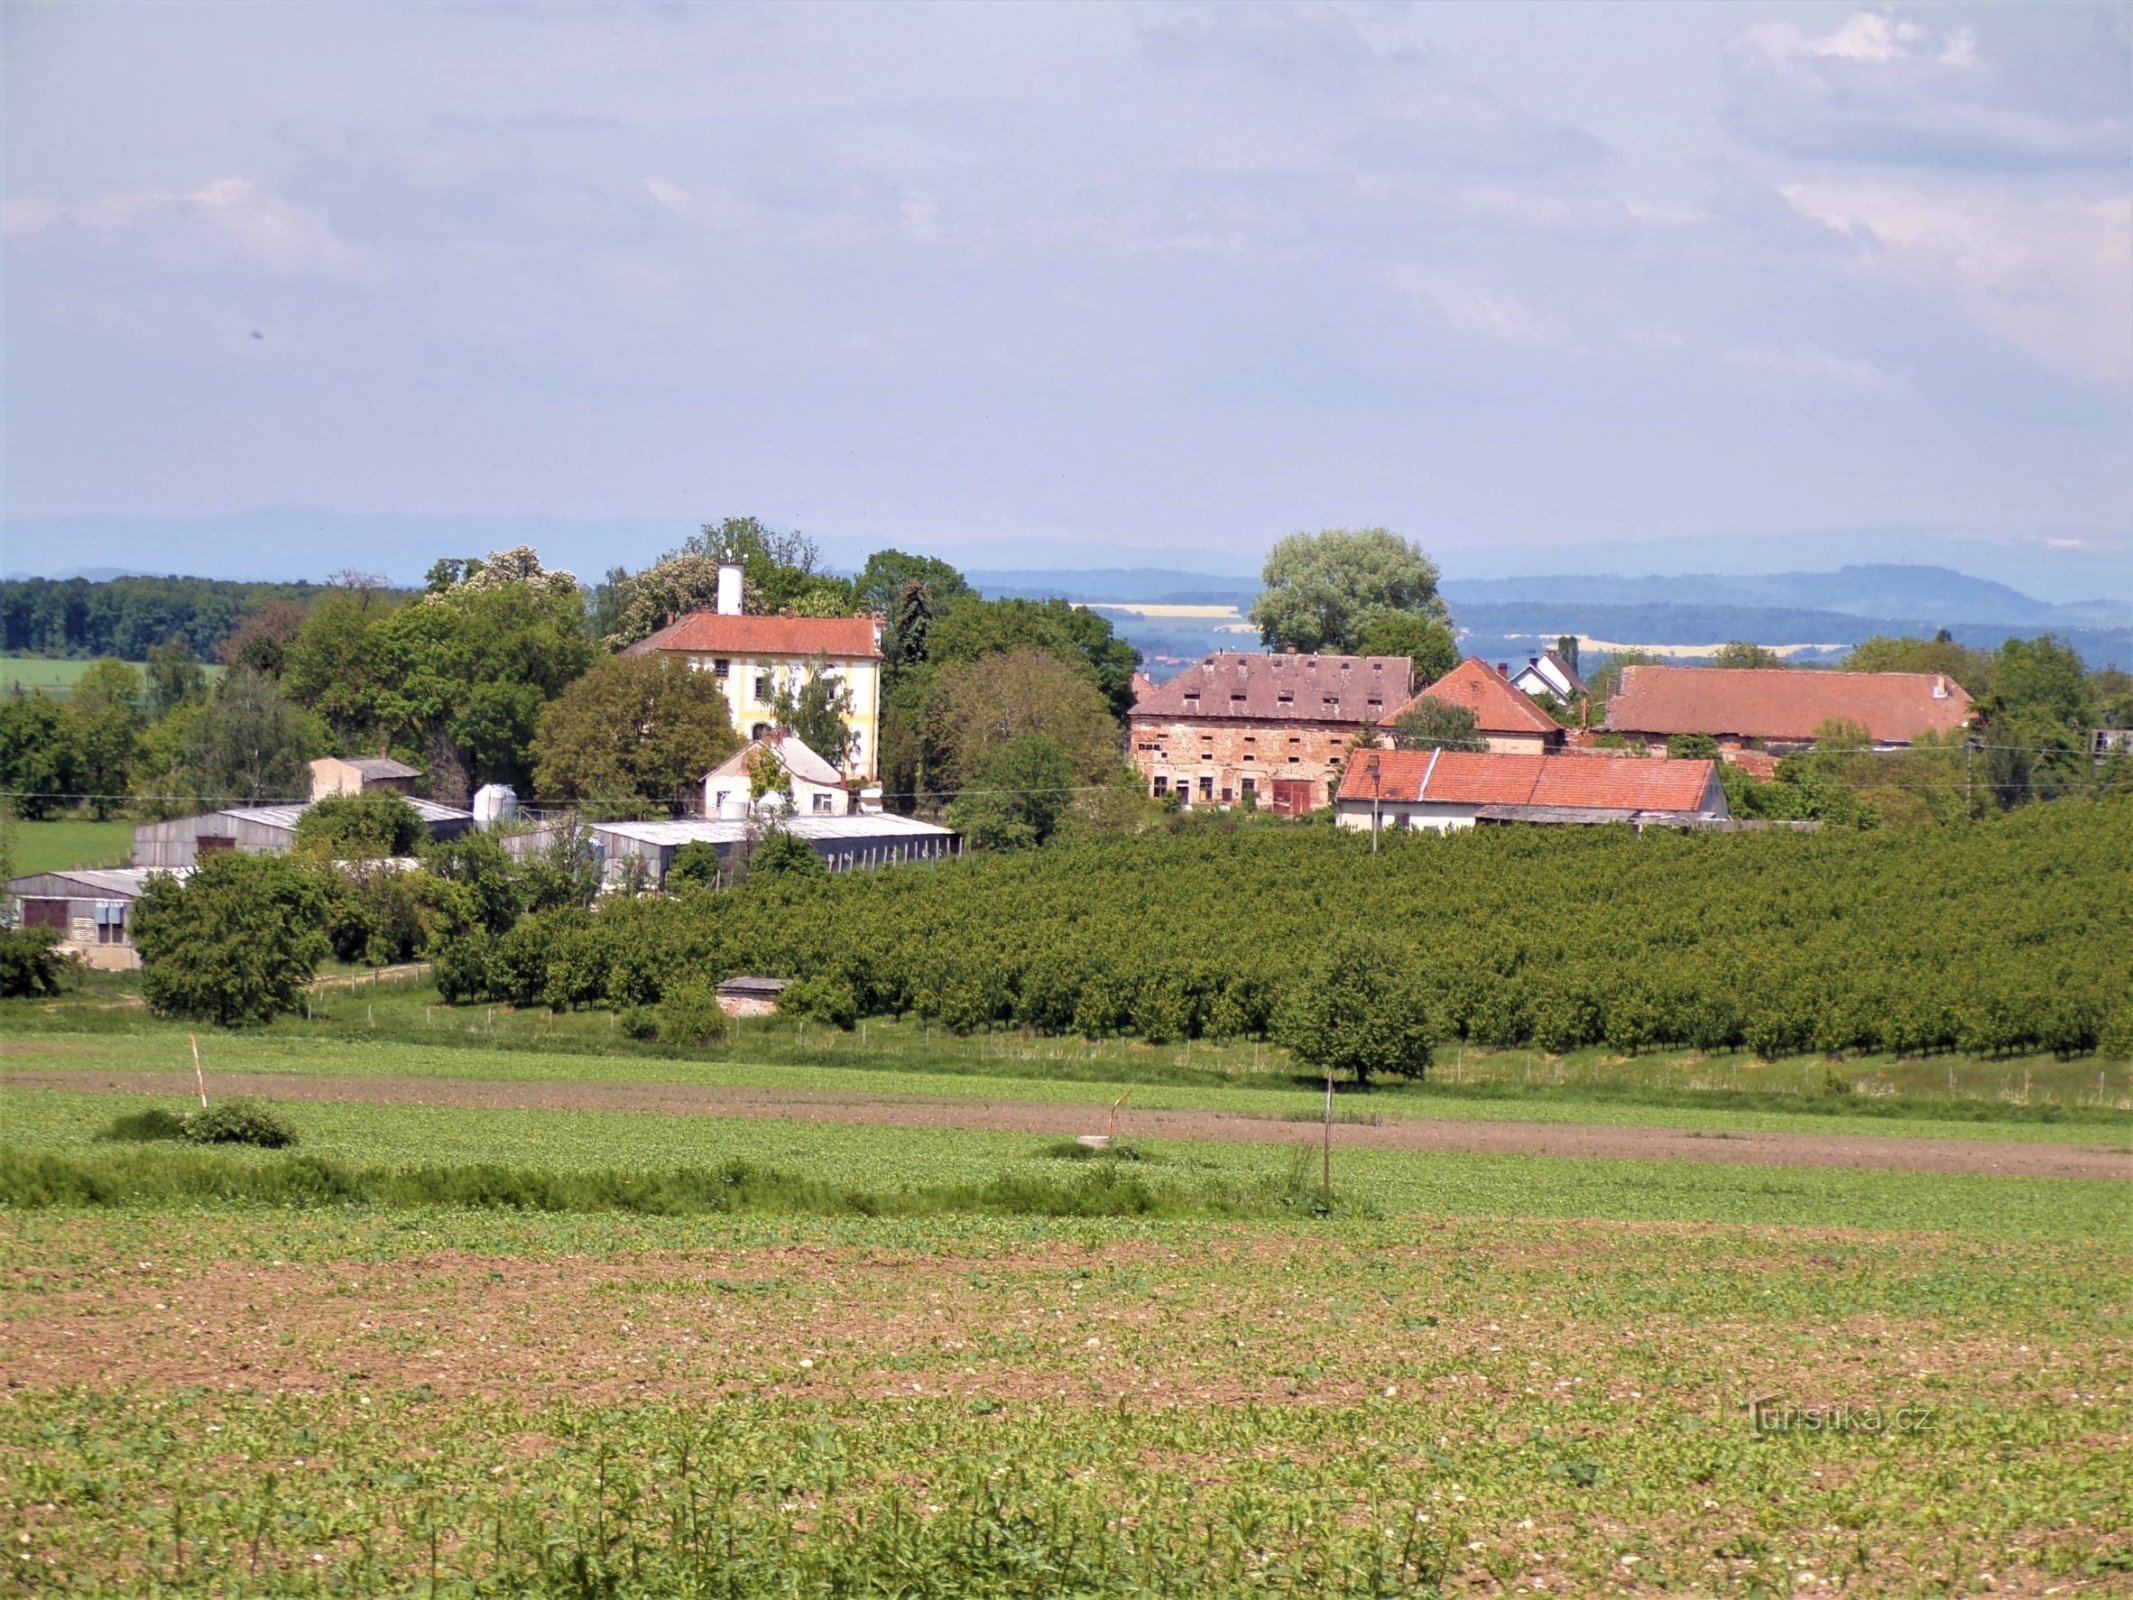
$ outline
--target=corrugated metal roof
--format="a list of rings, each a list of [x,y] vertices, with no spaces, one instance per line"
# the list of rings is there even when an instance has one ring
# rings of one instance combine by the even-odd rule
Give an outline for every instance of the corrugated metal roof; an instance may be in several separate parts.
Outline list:
[[[51,879],[62,879],[81,886],[96,896],[116,898],[134,898],[142,892],[149,878],[163,872],[180,881],[189,875],[190,869],[111,868],[107,869],[74,869],[36,874],[8,881],[8,893],[19,895],[37,895],[39,890],[25,886]]]
[[[211,814],[231,817],[265,826],[294,830],[298,820],[313,802],[226,808]],[[473,814],[468,811],[446,806],[418,797],[401,796],[427,824],[449,821],[473,821]]]
[[[868,815],[827,816],[795,816],[781,821],[780,828],[810,842],[894,838],[952,838],[953,830],[899,815],[884,813]],[[588,825],[593,833],[619,836],[642,843],[663,846],[701,841],[716,844],[737,843],[748,837],[754,824],[745,819],[703,819],[668,821],[607,822]]]

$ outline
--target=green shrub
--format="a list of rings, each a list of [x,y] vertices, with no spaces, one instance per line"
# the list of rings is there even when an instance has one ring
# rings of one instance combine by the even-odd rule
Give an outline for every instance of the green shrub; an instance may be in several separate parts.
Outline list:
[[[286,1148],[299,1142],[294,1128],[275,1111],[255,1101],[231,1098],[189,1113],[182,1119],[182,1137],[188,1142],[199,1144],[241,1144],[272,1149]]]
[[[61,935],[57,928],[0,928],[0,998],[44,998],[58,995],[74,965],[72,957],[58,952]]]
[[[820,976],[791,983],[779,996],[777,1010],[780,1015],[819,1022],[829,1026],[847,1030],[857,1026],[860,1010],[857,995],[849,983],[833,976]]]
[[[713,986],[700,980],[692,980],[669,987],[657,1006],[657,1032],[660,1040],[668,1045],[692,1046],[704,1043],[720,1034],[726,1026],[726,1019],[719,1007]]]
[[[117,1117],[97,1136],[100,1140],[110,1142],[149,1142],[185,1138],[186,1122],[183,1116],[158,1108],[151,1108]]]
[[[626,1007],[619,1012],[618,1027],[625,1037],[640,1041],[655,1040],[659,1034],[659,1015],[653,1007],[639,1005]]]
[[[264,1023],[301,1006],[303,989],[329,951],[327,897],[319,871],[290,857],[229,851],[213,853],[182,883],[169,874],[151,875],[135,911],[135,940],[143,958],[143,994],[152,1012],[234,1027]]]

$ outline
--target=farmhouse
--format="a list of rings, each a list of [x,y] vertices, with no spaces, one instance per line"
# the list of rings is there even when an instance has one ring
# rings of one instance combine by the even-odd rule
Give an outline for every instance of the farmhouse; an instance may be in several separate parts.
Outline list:
[[[661,888],[679,847],[699,841],[713,846],[723,869],[763,836],[763,825],[758,819],[738,818],[583,823],[582,831],[606,889]],[[894,814],[876,813],[826,816],[796,815],[779,823],[780,829],[809,843],[832,873],[907,863],[945,859],[960,853],[960,835],[946,828]],[[505,849],[520,858],[549,849],[563,841],[573,824],[561,823],[502,838]]]
[[[780,691],[795,693],[818,670],[850,692],[850,708],[845,717],[855,739],[842,767],[846,777],[869,780],[877,776],[881,694],[881,619],[877,616],[822,618],[742,614],[742,566],[730,563],[720,566],[716,610],[690,612],[623,650],[625,656],[660,654],[681,657],[695,670],[713,673],[724,691],[736,729],[751,740],[769,736],[775,729],[775,702]]]
[[[852,811],[852,796],[839,770],[789,732],[779,730],[753,742],[704,776],[703,815],[708,818],[742,817],[752,810],[815,816],[844,816]],[[760,798],[755,797],[758,775],[772,785]]]
[[[1708,734],[1727,752],[1755,746],[1780,752],[1810,746],[1826,724],[1845,723],[1863,727],[1877,749],[1903,748],[1926,734],[1946,736],[1965,728],[1973,712],[1970,696],[1947,675],[1932,673],[1860,673],[1799,668],[1732,669],[1636,665],[1623,668],[1620,686],[1608,703],[1605,728],[1642,742],[1655,753],[1663,753],[1671,736]]]
[[[1529,657],[1527,663],[1511,672],[1507,664],[1501,668],[1514,688],[1534,699],[1546,694],[1566,703],[1589,692],[1587,686],[1574,668],[1556,651],[1551,649],[1538,656]]]
[[[58,948],[96,970],[132,970],[142,965],[132,938],[132,909],[152,873],[149,869],[138,868],[76,869],[28,875],[6,882],[6,893],[20,905],[22,926],[55,928],[62,934]]]
[[[1480,825],[1519,823],[1565,824],[1622,822],[1636,828],[1693,826],[1724,821],[1730,815],[1714,761],[1567,755],[1547,756],[1428,750],[1360,754],[1344,778],[1336,804],[1337,825],[1354,829],[1411,829],[1444,832]]]
[[[1413,668],[1406,656],[1353,656],[1218,652],[1145,694],[1133,707],[1129,717],[1132,761],[1154,797],[1177,795],[1188,807],[1259,803],[1284,814],[1303,814],[1329,802],[1348,746],[1413,696]]]
[[[1483,659],[1469,657],[1393,712],[1390,722],[1411,709],[1421,700],[1429,699],[1463,707],[1474,714],[1476,729],[1492,753],[1538,755],[1562,748],[1565,730],[1515,687],[1500,669],[1492,669]]]

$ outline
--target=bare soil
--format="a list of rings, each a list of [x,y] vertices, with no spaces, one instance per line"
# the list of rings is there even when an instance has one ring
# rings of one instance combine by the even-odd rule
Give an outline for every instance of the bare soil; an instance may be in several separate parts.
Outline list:
[[[1955,1140],[1833,1132],[1805,1134],[1566,1123],[1446,1120],[1403,1116],[1373,1125],[1336,1122],[1333,1140],[1344,1149],[1402,1150],[2124,1180],[2133,1178],[2133,1152],[2102,1145]],[[425,1077],[324,1077],[218,1073],[218,1092],[275,1099],[475,1108],[618,1112],[884,1125],[1074,1136],[1103,1131],[1107,1109],[1098,1105],[872,1094],[844,1089],[801,1090],[712,1085],[492,1081]],[[1323,1137],[1318,1124],[1228,1112],[1127,1110],[1117,1120],[1121,1139],[1311,1144]],[[94,1093],[185,1094],[193,1087],[190,1075],[49,1070],[7,1073],[6,1085]]]

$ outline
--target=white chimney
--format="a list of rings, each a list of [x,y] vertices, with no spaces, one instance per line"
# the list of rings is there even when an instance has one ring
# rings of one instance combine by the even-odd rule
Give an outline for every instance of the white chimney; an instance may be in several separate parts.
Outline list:
[[[718,572],[716,610],[720,616],[739,616],[743,608],[743,568],[739,563],[721,563]]]
[[[1940,700],[1950,698],[1945,675],[1936,674],[1932,695],[1933,699]]]

